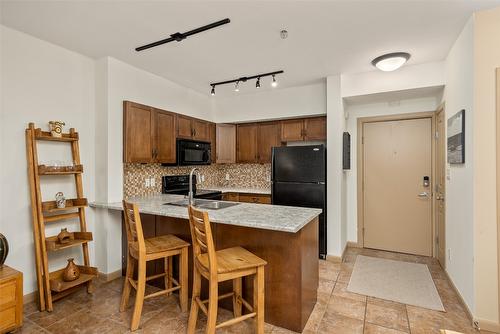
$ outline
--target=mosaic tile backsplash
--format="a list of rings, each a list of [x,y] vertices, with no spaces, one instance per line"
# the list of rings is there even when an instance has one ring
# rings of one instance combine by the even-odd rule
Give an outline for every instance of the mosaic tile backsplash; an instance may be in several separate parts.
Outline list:
[[[214,164],[207,166],[197,166],[204,178],[204,182],[199,185],[201,188],[222,187],[270,189],[271,164]],[[178,166],[161,166],[161,164],[148,164],[128,163],[124,165],[124,197],[151,195],[161,193],[162,182],[161,177],[165,175],[171,175],[188,174],[192,167],[188,166],[176,167]],[[154,178],[156,184],[152,187],[145,187],[145,178]],[[226,174],[229,174],[229,180],[226,180]]]

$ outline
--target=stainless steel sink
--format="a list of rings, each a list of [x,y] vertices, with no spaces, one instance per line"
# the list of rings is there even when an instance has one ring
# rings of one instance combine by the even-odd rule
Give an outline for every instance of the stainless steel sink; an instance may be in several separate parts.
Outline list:
[[[212,200],[200,199],[194,199],[194,206],[201,209],[217,210],[226,208],[234,206],[239,204],[241,203]],[[188,199],[184,199],[179,201],[168,203],[164,203],[164,205],[170,205],[186,207],[188,206]]]

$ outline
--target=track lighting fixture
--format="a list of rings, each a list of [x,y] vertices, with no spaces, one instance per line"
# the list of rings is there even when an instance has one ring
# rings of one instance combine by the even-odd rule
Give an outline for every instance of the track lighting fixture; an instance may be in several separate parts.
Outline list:
[[[275,75],[272,75],[272,81],[271,85],[274,89],[275,86],[276,88],[278,84],[276,80]]]
[[[280,71],[276,71],[272,72],[259,74],[251,76],[246,77],[242,77],[235,79],[224,81],[212,83],[210,83],[211,89],[211,95],[215,95],[215,87],[219,85],[221,85],[235,83],[235,86],[234,91],[239,92],[239,86],[240,82],[247,82],[248,80],[257,79],[255,87],[260,88],[261,86],[260,81],[261,77],[272,76],[272,80],[271,85],[273,87],[277,87],[278,84],[276,79],[276,75],[284,73],[284,72],[285,71],[281,70]]]

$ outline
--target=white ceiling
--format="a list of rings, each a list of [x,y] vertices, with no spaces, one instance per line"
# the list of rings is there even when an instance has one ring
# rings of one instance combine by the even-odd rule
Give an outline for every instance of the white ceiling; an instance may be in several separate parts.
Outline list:
[[[409,1],[379,1],[373,0],[355,1],[159,1],[11,1],[1,0],[1,22],[5,25],[94,58],[110,56],[161,76],[205,94],[209,94],[209,83],[281,69],[286,72],[279,76],[279,87],[288,87],[318,82],[331,74],[373,71],[369,61],[385,52],[404,51],[413,54],[408,64],[415,64],[443,60],[473,11],[500,6],[500,0],[439,1],[435,0]],[[190,37],[180,43],[174,42],[142,52],[133,51],[135,47],[165,38],[175,32],[183,32],[225,18],[231,18],[230,24]],[[240,93],[255,91],[254,82],[247,82]],[[279,33],[283,27],[289,31],[288,39],[282,40]],[[227,92],[233,94],[232,87],[220,88],[216,93]],[[268,89],[269,78],[267,80],[261,89]]]

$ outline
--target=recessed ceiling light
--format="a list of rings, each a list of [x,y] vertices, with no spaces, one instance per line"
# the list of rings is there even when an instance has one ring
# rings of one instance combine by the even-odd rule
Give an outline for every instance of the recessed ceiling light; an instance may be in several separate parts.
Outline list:
[[[408,61],[411,56],[409,53],[403,52],[394,52],[396,53],[391,53],[380,56],[371,61],[371,64],[380,70],[387,72],[396,70],[402,66]]]

